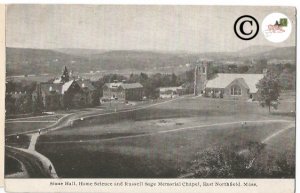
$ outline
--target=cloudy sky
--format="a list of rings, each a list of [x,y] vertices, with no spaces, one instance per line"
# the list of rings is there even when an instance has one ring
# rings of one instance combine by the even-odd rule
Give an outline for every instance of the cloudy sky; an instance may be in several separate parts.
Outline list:
[[[148,50],[171,51],[205,52],[222,51],[235,51],[253,45],[290,46],[295,45],[295,13],[293,8],[273,7],[237,7],[193,6],[174,6],[118,5],[36,5],[11,5],[7,7],[6,26],[7,47],[44,48],[50,49],[63,48],[79,48],[94,49],[117,50]],[[255,39],[248,41],[243,41],[236,37],[233,30],[233,25],[236,19],[242,15],[252,15],[258,20],[261,25],[263,19],[269,14],[275,12],[279,12],[287,15],[293,24],[292,32],[289,38],[283,43],[272,43],[265,39],[261,30]]]

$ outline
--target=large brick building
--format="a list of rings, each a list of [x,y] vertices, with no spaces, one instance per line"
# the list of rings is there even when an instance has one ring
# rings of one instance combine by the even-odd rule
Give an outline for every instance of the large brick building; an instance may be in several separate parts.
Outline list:
[[[143,86],[139,83],[131,83],[119,82],[116,82],[112,83],[106,83],[103,87],[103,98],[112,99],[122,100],[133,101],[137,101],[142,100],[143,96]]]

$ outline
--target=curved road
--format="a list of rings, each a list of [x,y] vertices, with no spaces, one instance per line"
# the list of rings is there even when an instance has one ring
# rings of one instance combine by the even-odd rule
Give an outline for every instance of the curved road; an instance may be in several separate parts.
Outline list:
[[[29,176],[32,178],[51,178],[51,174],[50,173],[45,171],[43,165],[40,160],[36,157],[32,156],[32,154],[19,150],[15,148],[9,147],[6,146],[5,149],[6,154],[17,159],[19,161],[23,163]]]

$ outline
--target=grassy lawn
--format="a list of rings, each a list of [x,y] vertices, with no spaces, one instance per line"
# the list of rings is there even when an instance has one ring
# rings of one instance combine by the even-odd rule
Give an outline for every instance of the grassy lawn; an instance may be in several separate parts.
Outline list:
[[[12,122],[8,123],[5,123],[5,135],[15,134],[24,132],[34,130],[36,130],[40,128],[43,128],[52,124],[54,123],[52,122]]]
[[[14,147],[27,149],[28,148],[30,143],[31,137],[30,135],[20,134],[19,136],[18,134],[19,138],[15,135],[7,137],[5,137],[5,145],[12,146]]]
[[[295,135],[296,130],[295,127],[293,127],[285,131],[280,135],[276,136],[271,140],[268,142],[266,147],[259,156],[254,163],[254,165],[262,165],[266,167],[267,168],[271,168],[276,171],[279,169],[276,167],[281,166],[282,171],[281,172],[277,174],[279,178],[283,175],[286,176],[291,176],[295,177],[295,145],[296,133]],[[276,166],[274,169],[274,165],[276,165]],[[273,176],[273,177],[277,177],[277,176]]]
[[[295,101],[296,99],[296,92],[294,91],[284,91],[280,93],[280,98],[279,96],[280,100],[282,100]]]
[[[107,124],[118,122],[124,120],[129,120],[138,121],[158,119],[176,118],[180,118],[199,117],[208,121],[218,121],[218,118],[226,116],[230,118],[231,117],[236,116],[232,119],[241,120],[258,119],[270,117],[267,108],[262,108],[256,103],[249,103],[234,101],[228,101],[209,99],[194,99],[189,97],[184,99],[180,99],[167,103],[160,104],[149,108],[141,109],[133,111],[121,112],[113,114],[102,115],[101,117],[95,117],[87,118],[83,121],[77,121],[75,126],[80,127],[88,125],[92,125]]]
[[[243,128],[240,123],[209,126],[204,126],[210,124],[241,121],[279,119],[294,120],[294,117],[286,116],[276,116],[268,113],[268,109],[260,107],[257,103],[252,103],[236,101],[229,101],[214,99],[205,99],[188,97],[167,103],[161,104],[150,108],[99,116],[78,121],[74,126],[54,131],[41,136],[37,143],[37,150],[52,161],[60,177],[78,177],[145,178],[169,178],[178,177],[182,169],[187,169],[197,153],[212,147],[225,145],[234,147],[239,150],[244,149],[251,142],[258,142],[291,124],[286,122],[275,122],[260,123],[248,122]],[[270,165],[264,165],[270,157],[280,155],[287,150],[295,152],[294,139],[283,139],[285,132],[268,142],[266,148],[276,149],[278,151],[269,151],[269,156],[257,158],[256,164],[271,167]],[[285,106],[276,112],[290,112],[291,106]],[[290,140],[290,144],[285,143],[281,140]],[[202,127],[185,129],[183,128],[201,126]],[[291,132],[288,136],[294,136]]]
[[[65,115],[63,114],[57,114],[53,115],[47,115],[35,116],[23,118],[21,118],[10,120],[6,120],[7,122],[18,121],[55,121],[62,117],[63,116]]]
[[[55,124],[53,123],[65,115],[62,114],[57,114],[59,115],[42,116],[30,117],[17,119],[11,120],[6,120],[5,125],[5,135],[15,134],[33,130],[36,130],[40,128],[44,128],[50,125]]]
[[[61,143],[59,144],[42,142],[38,143],[37,150],[48,157],[54,164],[60,177],[123,177],[162,177],[166,178],[171,177],[177,177],[180,170],[188,167],[194,156],[198,152],[210,147],[218,145],[233,145],[238,146],[242,149],[250,142],[259,141],[285,126],[285,124],[274,123],[270,124],[249,124],[247,127],[241,128],[240,124],[224,126],[219,126],[173,132],[161,134],[112,140],[113,141],[95,141],[84,143],[77,142],[73,143]]]

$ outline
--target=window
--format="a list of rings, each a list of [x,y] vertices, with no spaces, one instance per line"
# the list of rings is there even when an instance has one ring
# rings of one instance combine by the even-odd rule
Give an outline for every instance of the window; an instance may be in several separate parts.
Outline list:
[[[234,86],[231,86],[231,95],[238,96],[236,95],[241,95],[241,90],[240,86],[236,85],[232,85]]]
[[[206,68],[204,67],[202,67],[202,71],[205,75],[206,71]]]

